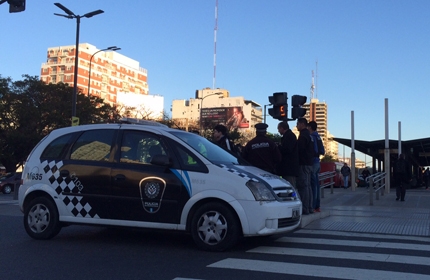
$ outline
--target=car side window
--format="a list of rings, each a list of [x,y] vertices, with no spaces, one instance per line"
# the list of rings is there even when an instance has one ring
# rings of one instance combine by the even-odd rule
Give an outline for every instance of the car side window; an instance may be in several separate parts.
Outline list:
[[[121,147],[120,162],[124,163],[139,164],[150,164],[152,159],[156,155],[167,155],[166,148],[160,140],[158,136],[150,133],[139,131],[124,131],[121,142]]]
[[[115,130],[111,129],[106,129],[104,130],[93,130],[84,132],[77,140],[74,144],[71,151],[70,159],[77,160],[102,161],[108,161],[110,157],[112,144],[115,133]]]
[[[176,145],[175,147],[179,155],[181,165],[183,170],[201,172],[207,173],[207,167],[191,152],[183,147],[179,145]]]

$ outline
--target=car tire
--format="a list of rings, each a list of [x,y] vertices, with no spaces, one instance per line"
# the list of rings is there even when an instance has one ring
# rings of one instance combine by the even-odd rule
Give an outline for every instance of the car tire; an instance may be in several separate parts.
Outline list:
[[[41,240],[45,240],[50,239],[57,235],[61,229],[61,225],[59,221],[59,215],[56,206],[52,200],[46,197],[39,197],[30,201],[24,212],[24,226],[26,231],[28,235],[35,239]]]
[[[224,251],[234,246],[238,241],[241,235],[241,225],[236,215],[231,208],[221,203],[216,202],[212,202],[203,205],[197,209],[192,218],[191,225],[191,235],[198,248],[209,251]]]
[[[3,188],[3,194],[10,194],[12,192],[13,188],[13,186],[11,185],[5,185]]]

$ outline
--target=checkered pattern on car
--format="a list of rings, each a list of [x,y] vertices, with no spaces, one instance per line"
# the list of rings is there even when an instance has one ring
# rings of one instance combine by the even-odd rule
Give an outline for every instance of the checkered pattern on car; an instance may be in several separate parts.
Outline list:
[[[71,177],[60,177],[60,169],[63,165],[62,161],[57,162],[55,161],[43,161],[41,164],[44,174],[47,178],[52,187],[63,201],[67,208],[75,217],[100,218],[85,198],[80,195],[80,190]],[[77,194],[75,195],[64,195],[63,192]]]
[[[248,181],[251,180],[256,181],[254,182],[259,182],[259,180],[255,177],[248,173],[242,172],[241,170],[230,167],[227,166],[223,164],[219,164],[218,166],[219,166],[227,171],[239,176],[240,177],[241,177]]]

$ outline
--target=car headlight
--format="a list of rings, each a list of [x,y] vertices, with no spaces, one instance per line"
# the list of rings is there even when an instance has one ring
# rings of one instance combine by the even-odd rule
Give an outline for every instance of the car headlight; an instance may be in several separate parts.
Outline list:
[[[250,180],[246,184],[246,186],[250,189],[254,196],[256,201],[272,201],[276,200],[272,192],[262,183]]]

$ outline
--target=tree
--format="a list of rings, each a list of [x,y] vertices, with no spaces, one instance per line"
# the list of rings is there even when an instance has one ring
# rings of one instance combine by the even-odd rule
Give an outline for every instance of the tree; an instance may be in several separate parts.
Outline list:
[[[337,158],[333,155],[330,153],[328,153],[324,155],[325,156],[321,158],[321,162],[335,162],[339,161],[338,158]]]
[[[23,163],[33,147],[45,136],[54,129],[70,126],[71,124],[72,100],[73,88],[68,85],[63,83],[53,84],[46,84],[37,77],[24,75],[23,80],[14,82],[9,78],[2,78],[0,75],[0,163],[5,167],[7,172],[12,172]],[[88,98],[86,95],[78,94],[77,99],[77,114],[80,118],[80,124],[85,124],[112,121],[116,121],[120,117],[115,108],[103,102],[103,99],[95,97]]]
[[[280,143],[281,141],[282,136],[281,135],[276,133],[277,134],[273,134],[269,132],[266,134],[268,138],[275,142],[276,142]]]

